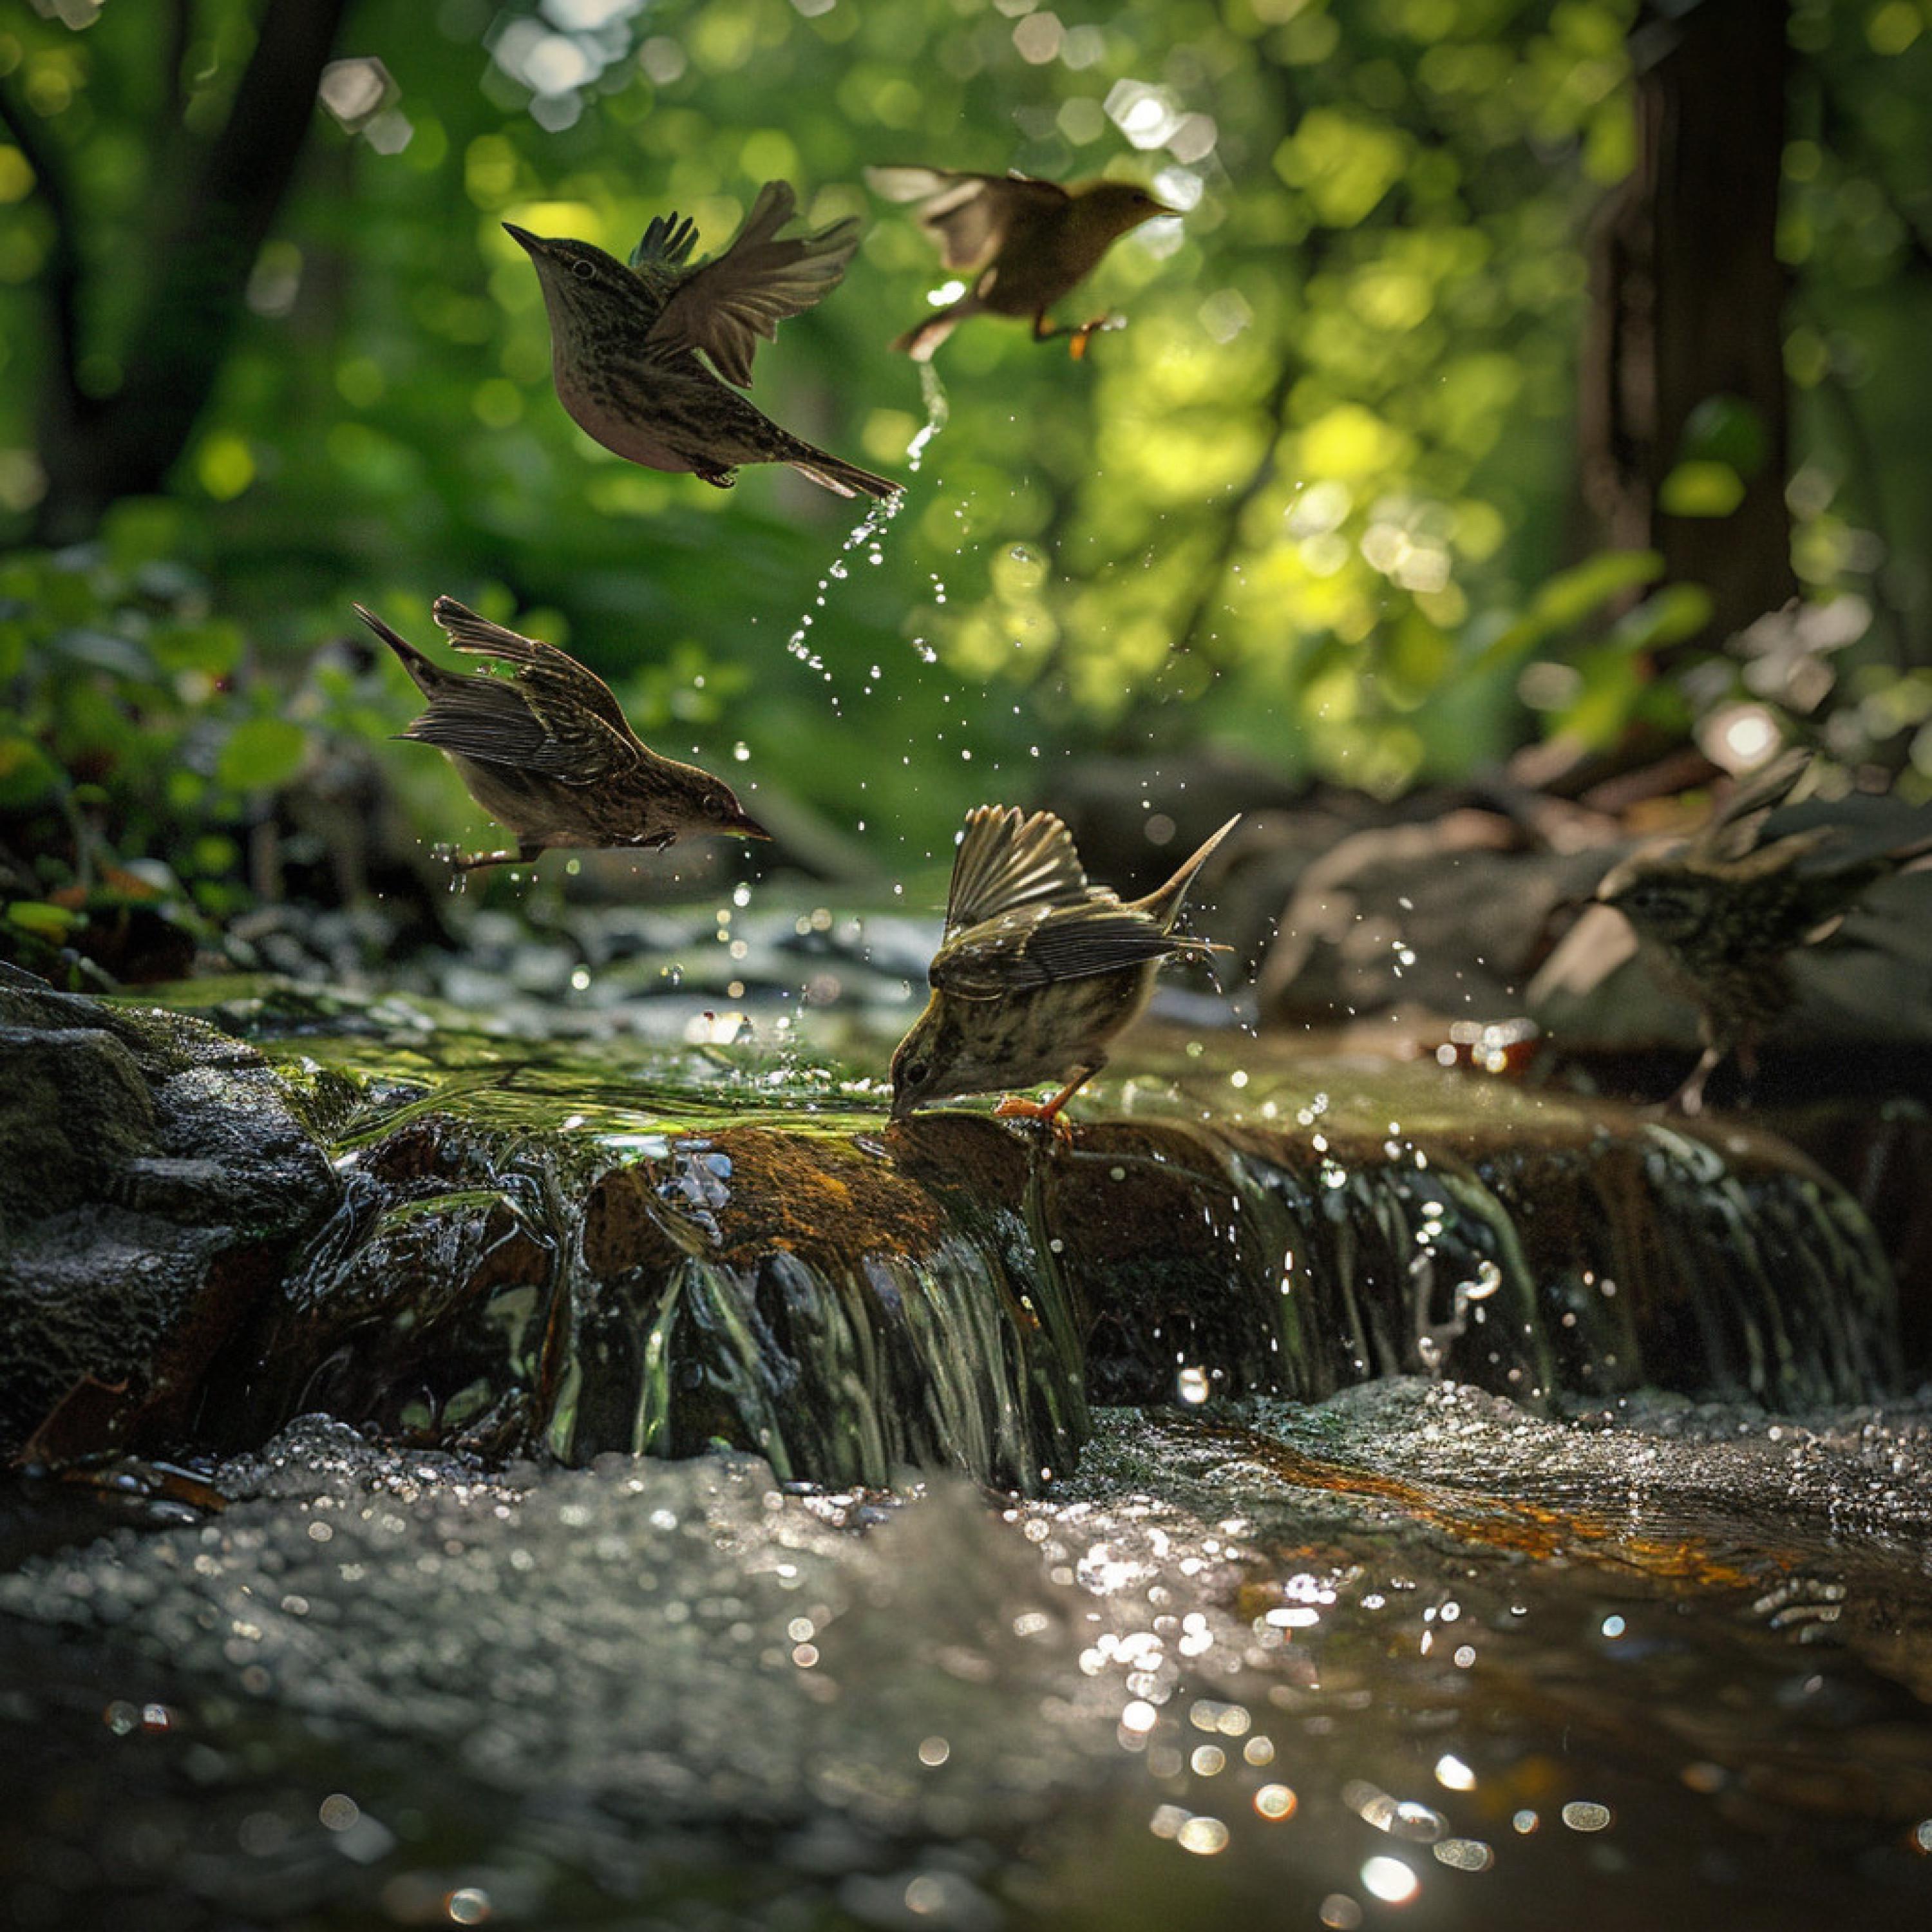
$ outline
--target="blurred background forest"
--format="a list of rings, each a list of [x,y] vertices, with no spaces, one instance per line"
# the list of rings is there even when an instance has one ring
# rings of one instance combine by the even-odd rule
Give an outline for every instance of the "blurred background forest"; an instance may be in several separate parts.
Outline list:
[[[442,760],[386,740],[414,714],[402,672],[354,632],[352,598],[427,644],[440,591],[572,649],[611,681],[648,740],[725,773],[808,870],[884,882],[944,868],[959,812],[982,798],[1051,802],[1070,760],[1114,758],[1143,812],[1142,772],[1234,766],[1287,790],[1318,779],[1383,799],[1486,771],[1571,791],[1688,750],[1735,766],[1794,736],[1827,748],[1850,782],[1932,792],[1932,0],[8,0],[0,44],[0,950],[37,964],[134,902],[202,936],[267,896],[353,901],[482,824]],[[784,470],[751,470],[729,494],[630,466],[589,442],[556,402],[538,283],[502,221],[628,250],[652,214],[679,208],[715,249],[768,178],[791,180],[812,223],[858,213],[868,225],[845,283],[760,355],[755,398],[780,422],[910,484],[902,514],[853,544],[857,511]],[[944,279],[908,211],[872,202],[861,170],[891,162],[1139,179],[1182,211],[1122,242],[1065,310],[1129,315],[1081,362],[991,319],[962,328],[936,363],[949,412],[912,474],[907,455],[938,400],[886,346]],[[645,868],[692,877],[688,848]]]

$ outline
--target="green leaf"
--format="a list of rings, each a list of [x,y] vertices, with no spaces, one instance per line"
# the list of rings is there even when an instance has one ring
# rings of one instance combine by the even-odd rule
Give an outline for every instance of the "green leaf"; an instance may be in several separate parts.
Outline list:
[[[1624,590],[1656,580],[1664,572],[1664,558],[1653,550],[1602,552],[1546,580],[1534,596],[1527,611],[1484,648],[1474,668],[1484,668],[1526,650],[1553,633],[1573,628]]]
[[[200,671],[212,679],[228,676],[235,670],[242,656],[243,639],[238,626],[227,622],[211,620],[204,622],[169,626],[156,630],[151,640],[151,648],[160,665],[169,672]]]
[[[1612,628],[1609,640],[1618,648],[1632,652],[1658,650],[1696,636],[1708,626],[1714,607],[1712,596],[1702,586],[1682,583],[1666,587],[1624,614]]]
[[[1755,406],[1740,397],[1726,393],[1708,397],[1692,410],[1684,426],[1678,454],[1683,460],[1726,464],[1747,480],[1760,472],[1771,456],[1771,437],[1762,416]]]
[[[224,746],[217,764],[215,776],[220,784],[237,790],[272,790],[287,783],[301,768],[307,749],[306,736],[298,725],[278,718],[262,718],[248,721],[236,727]]]
[[[34,804],[47,795],[57,784],[58,770],[37,742],[27,737],[16,735],[0,737],[0,808],[17,808]]]
[[[1730,463],[1719,460],[1690,460],[1679,462],[1666,477],[1659,488],[1658,505],[1667,514],[1689,518],[1720,518],[1730,516],[1743,500],[1746,488],[1744,479]]]
[[[8,923],[50,944],[61,945],[83,920],[82,914],[45,902],[16,901],[7,905],[5,916]]]

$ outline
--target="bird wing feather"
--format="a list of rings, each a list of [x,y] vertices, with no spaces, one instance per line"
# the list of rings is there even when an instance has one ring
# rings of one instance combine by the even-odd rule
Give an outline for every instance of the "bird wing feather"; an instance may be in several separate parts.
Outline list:
[[[964,274],[980,267],[998,254],[1016,220],[1025,215],[1063,206],[1070,198],[1058,184],[1019,174],[1002,176],[963,173],[910,166],[868,168],[866,178],[876,191],[895,201],[926,198],[918,216],[921,224],[938,242],[945,267]]]
[[[1124,909],[1060,910],[1038,906],[1016,910],[964,935],[959,941],[944,946],[931,968],[930,983],[949,994],[981,1000],[1040,988],[1058,982],[1094,976],[1138,968],[1178,953],[1207,956],[1207,943],[1163,932],[1143,914]]]
[[[1028,817],[1017,808],[982,806],[970,812],[956,856],[944,917],[946,939],[1018,908],[1042,904],[1082,902],[1090,892],[1070,834],[1055,814],[1042,811]]]
[[[682,270],[687,263],[698,233],[694,220],[673,212],[653,218],[629,259],[629,266],[634,270],[667,272]]]
[[[1690,850],[1699,858],[1725,860],[1740,859],[1751,850],[1767,817],[1785,800],[1812,760],[1809,751],[1798,746],[1776,758],[1738,786],[1709,820],[1692,836]]]
[[[751,386],[752,361],[760,340],[772,340],[778,322],[812,306],[841,280],[860,238],[859,220],[850,216],[809,234],[781,239],[778,233],[796,212],[796,196],[788,182],[766,182],[735,236],[722,253],[686,271],[646,338],[652,353],[664,356],[701,349],[723,379],[740,388]]]
[[[460,679],[436,693],[425,715],[406,734],[459,754],[518,766],[574,784],[602,783],[651,755],[635,737],[615,696],[603,681],[564,651],[496,624],[445,596],[434,604],[432,615],[458,650],[510,664],[514,674],[509,680],[482,674]]]

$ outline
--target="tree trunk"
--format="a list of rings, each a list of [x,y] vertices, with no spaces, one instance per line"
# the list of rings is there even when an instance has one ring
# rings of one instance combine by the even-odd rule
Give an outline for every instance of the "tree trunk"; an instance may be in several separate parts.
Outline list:
[[[1637,169],[1600,221],[1593,252],[1592,315],[1585,348],[1580,428],[1582,490],[1603,540],[1614,548],[1656,549],[1665,558],[1668,580],[1701,584],[1713,599],[1710,625],[1696,643],[1713,646],[1787,599],[1795,592],[1784,490],[1789,455],[1781,321],[1786,280],[1774,248],[1785,119],[1786,10],[1783,0],[1650,0],[1630,39],[1637,70]],[[1721,446],[1745,484],[1742,499],[1727,515],[1672,515],[1659,504],[1660,490],[1687,454],[1685,426],[1713,398],[1742,436]]]
[[[36,537],[48,543],[69,542],[91,533],[104,510],[120,496],[158,492],[188,442],[214,388],[242,311],[248,278],[284,198],[314,116],[318,83],[350,0],[266,0],[255,47],[223,127],[207,146],[178,201],[152,212],[149,292],[128,340],[121,386],[107,397],[88,397],[77,383],[79,290],[49,290],[57,342],[56,366],[43,410],[40,454],[48,486],[37,514]],[[64,234],[66,259],[79,260],[70,190],[56,176],[58,157],[38,142],[34,160]]]

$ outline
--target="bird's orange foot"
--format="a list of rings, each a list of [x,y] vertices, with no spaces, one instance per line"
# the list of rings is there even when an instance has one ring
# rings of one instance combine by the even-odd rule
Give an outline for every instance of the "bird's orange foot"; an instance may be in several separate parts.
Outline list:
[[[1122,329],[1126,326],[1125,317],[1106,314],[1086,323],[1073,332],[1070,346],[1070,356],[1072,360],[1084,359],[1089,340],[1094,334]]]
[[[1068,1144],[1074,1139],[1072,1125],[1062,1110],[1066,1096],[1064,1094],[1042,1104],[1020,1096],[1008,1096],[1001,1099],[994,1110],[995,1118],[1030,1119],[1049,1125],[1057,1138]]]

